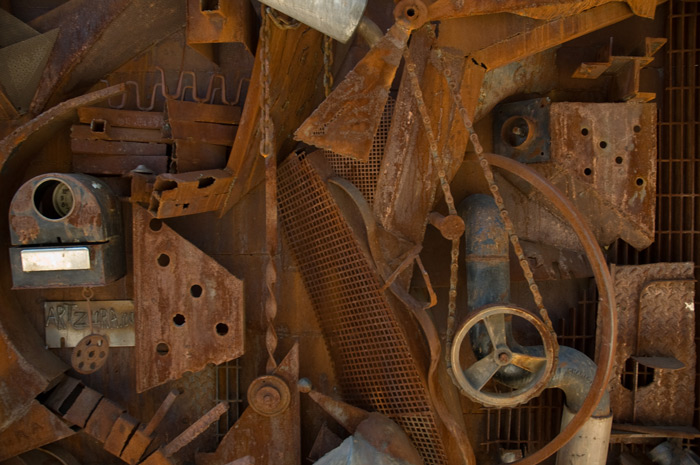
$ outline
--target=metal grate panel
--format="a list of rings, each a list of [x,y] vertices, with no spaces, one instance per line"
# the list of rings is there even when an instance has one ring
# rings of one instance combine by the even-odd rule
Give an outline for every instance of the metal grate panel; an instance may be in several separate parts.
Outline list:
[[[425,464],[444,464],[448,462],[428,395],[408,346],[405,334],[381,290],[375,271],[368,262],[350,228],[320,177],[307,160],[292,154],[279,168],[278,191],[279,212],[289,245],[295,257],[314,306],[336,367],[338,378],[346,401],[361,408],[378,411],[386,415],[404,429],[422,456]]]
[[[325,156],[335,173],[351,182],[362,194],[370,206],[372,206],[376,189],[377,181],[379,174],[393,114],[395,105],[395,98],[389,97],[380,121],[367,162],[362,162],[350,157],[337,154],[329,150],[324,151]]]
[[[665,86],[664,101],[659,105],[657,178],[657,206],[655,242],[648,248],[640,252],[620,241],[611,250],[611,262],[621,265],[631,265],[664,262],[695,262],[695,280],[700,279],[700,152],[700,52],[700,2],[674,0],[668,3],[669,13],[666,24],[668,42],[665,48]],[[700,404],[696,404],[694,426],[700,426]],[[700,402],[700,378],[696,375],[696,400]],[[696,309],[700,293],[700,284],[696,284]],[[696,335],[700,334],[700,319],[696,319]],[[700,347],[700,340],[696,337],[696,347]]]

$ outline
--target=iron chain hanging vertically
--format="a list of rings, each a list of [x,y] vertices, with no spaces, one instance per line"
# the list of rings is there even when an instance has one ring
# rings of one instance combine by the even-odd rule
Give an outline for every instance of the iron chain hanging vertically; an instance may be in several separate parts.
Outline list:
[[[265,7],[262,15],[262,30],[260,38],[261,46],[261,72],[260,76],[262,97],[260,124],[261,137],[260,146],[260,154],[265,160],[265,236],[266,250],[268,257],[265,272],[265,288],[264,313],[267,325],[265,337],[265,343],[267,354],[266,370],[268,374],[273,372],[277,365],[274,355],[278,340],[274,324],[277,311],[278,284],[277,271],[277,245],[278,241],[277,220],[277,212],[276,157],[274,151],[274,124],[270,115],[271,98],[270,93],[270,22],[274,16],[270,8]]]
[[[441,49],[436,49],[438,61],[445,77],[452,96],[472,143],[492,195],[498,208],[513,247],[540,315],[548,330],[554,335],[554,330],[533,275],[505,206],[504,202],[494,178],[494,174],[488,162],[485,158],[483,149],[475,132],[471,121],[462,102],[458,87],[445,63]],[[433,164],[437,170],[440,183],[450,215],[457,214],[446,173],[444,161],[440,159],[437,141],[434,134],[431,121],[415,71],[415,63],[412,62],[408,48],[404,49],[404,57],[412,88],[412,92],[416,102],[429,144],[429,150]],[[455,326],[458,273],[459,245],[459,239],[453,239],[451,251],[450,282],[446,336],[446,355],[448,370],[451,374],[451,362],[449,358]],[[434,42],[435,32],[432,25],[425,26]]]
[[[328,97],[331,92],[333,85],[333,78],[332,69],[334,58],[332,49],[332,45],[333,39],[329,36],[324,36],[323,45],[324,72],[323,81],[325,97]]]

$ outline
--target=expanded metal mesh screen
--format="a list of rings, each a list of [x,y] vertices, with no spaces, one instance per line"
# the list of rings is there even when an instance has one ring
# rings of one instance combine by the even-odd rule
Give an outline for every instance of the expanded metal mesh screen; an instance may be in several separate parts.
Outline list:
[[[337,154],[328,150],[324,152],[327,160],[333,169],[335,173],[349,181],[360,191],[370,206],[372,206],[376,189],[377,182],[393,114],[395,105],[395,98],[389,97],[379,124],[367,162],[361,162],[352,158]]]
[[[425,464],[446,464],[447,460],[443,443],[437,428],[436,417],[428,398],[428,394],[408,345],[405,333],[383,293],[375,271],[365,257],[350,227],[344,220],[339,208],[319,175],[304,157],[292,154],[278,169],[278,197],[280,218],[290,247],[309,293],[334,362],[345,400],[356,406],[385,414],[404,429],[422,456]]]

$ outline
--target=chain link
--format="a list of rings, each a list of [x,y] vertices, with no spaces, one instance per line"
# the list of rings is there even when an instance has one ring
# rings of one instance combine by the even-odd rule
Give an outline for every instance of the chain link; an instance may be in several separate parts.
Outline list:
[[[329,36],[324,36],[323,45],[324,74],[323,81],[325,96],[328,97],[331,92],[334,80],[332,72],[332,68],[334,59],[333,53],[332,46],[333,39]]]
[[[473,146],[493,197],[525,277],[541,318],[549,330],[554,333],[553,327],[538,287],[534,280],[533,274],[517,236],[494,177],[493,171],[484,155],[484,151],[461,99],[458,87],[451,74],[441,50],[436,49],[438,61],[447,82],[451,94]],[[447,177],[444,161],[440,159],[437,141],[434,134],[431,120],[415,71],[415,63],[412,62],[408,48],[404,52],[404,58],[412,89],[413,96],[416,102],[429,144],[429,151],[433,164],[437,170],[441,188],[450,214],[457,214]],[[450,280],[446,337],[446,354],[448,369],[451,365],[449,356],[455,329],[457,285],[458,279],[459,240],[453,240],[451,251]],[[425,26],[432,41],[436,38],[433,26],[429,24]]]
[[[266,14],[279,29],[285,30],[296,29],[300,26],[300,22],[292,18],[284,17],[280,16],[278,12],[271,8],[262,6],[266,9]]]
[[[441,188],[450,215],[458,215],[450,188],[445,167],[447,161],[441,160],[438,151],[438,143],[433,131],[431,119],[421,91],[415,70],[415,64],[411,59],[409,51],[407,47],[404,51],[404,58],[412,89],[412,93],[417,105],[423,125],[425,129],[429,145],[429,151],[433,165],[437,170]],[[447,339],[451,346],[451,337],[454,333],[456,307],[459,261],[459,251],[460,239],[453,239],[451,250],[450,279],[448,302]],[[449,354],[449,348],[445,354]]]
[[[457,83],[453,78],[451,72],[444,62],[444,58],[441,50],[437,49],[436,53],[453,99],[467,131],[488,184],[491,193],[498,208],[506,230],[525,277],[541,318],[550,331],[554,332],[552,323],[543,302],[538,286],[534,280],[534,276],[520,243],[500,192],[490,165],[484,156],[484,150],[474,129],[473,125],[463,104]]]

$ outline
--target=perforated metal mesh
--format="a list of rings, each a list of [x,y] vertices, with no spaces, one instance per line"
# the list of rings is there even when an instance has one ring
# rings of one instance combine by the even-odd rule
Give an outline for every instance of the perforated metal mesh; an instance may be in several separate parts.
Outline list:
[[[447,464],[444,446],[437,428],[436,417],[428,399],[428,395],[408,346],[405,334],[381,290],[377,276],[365,257],[356,239],[319,175],[304,158],[292,155],[279,167],[278,191],[279,213],[290,248],[295,256],[318,317],[337,370],[337,375],[346,401],[361,408],[378,411],[386,415],[403,428],[421,454],[425,464]]]
[[[379,124],[367,162],[361,162],[352,158],[337,154],[329,150],[324,151],[325,156],[335,173],[351,182],[362,194],[370,206],[372,206],[376,189],[377,180],[384,155],[384,151],[390,127],[395,105],[395,98],[389,97]]]

